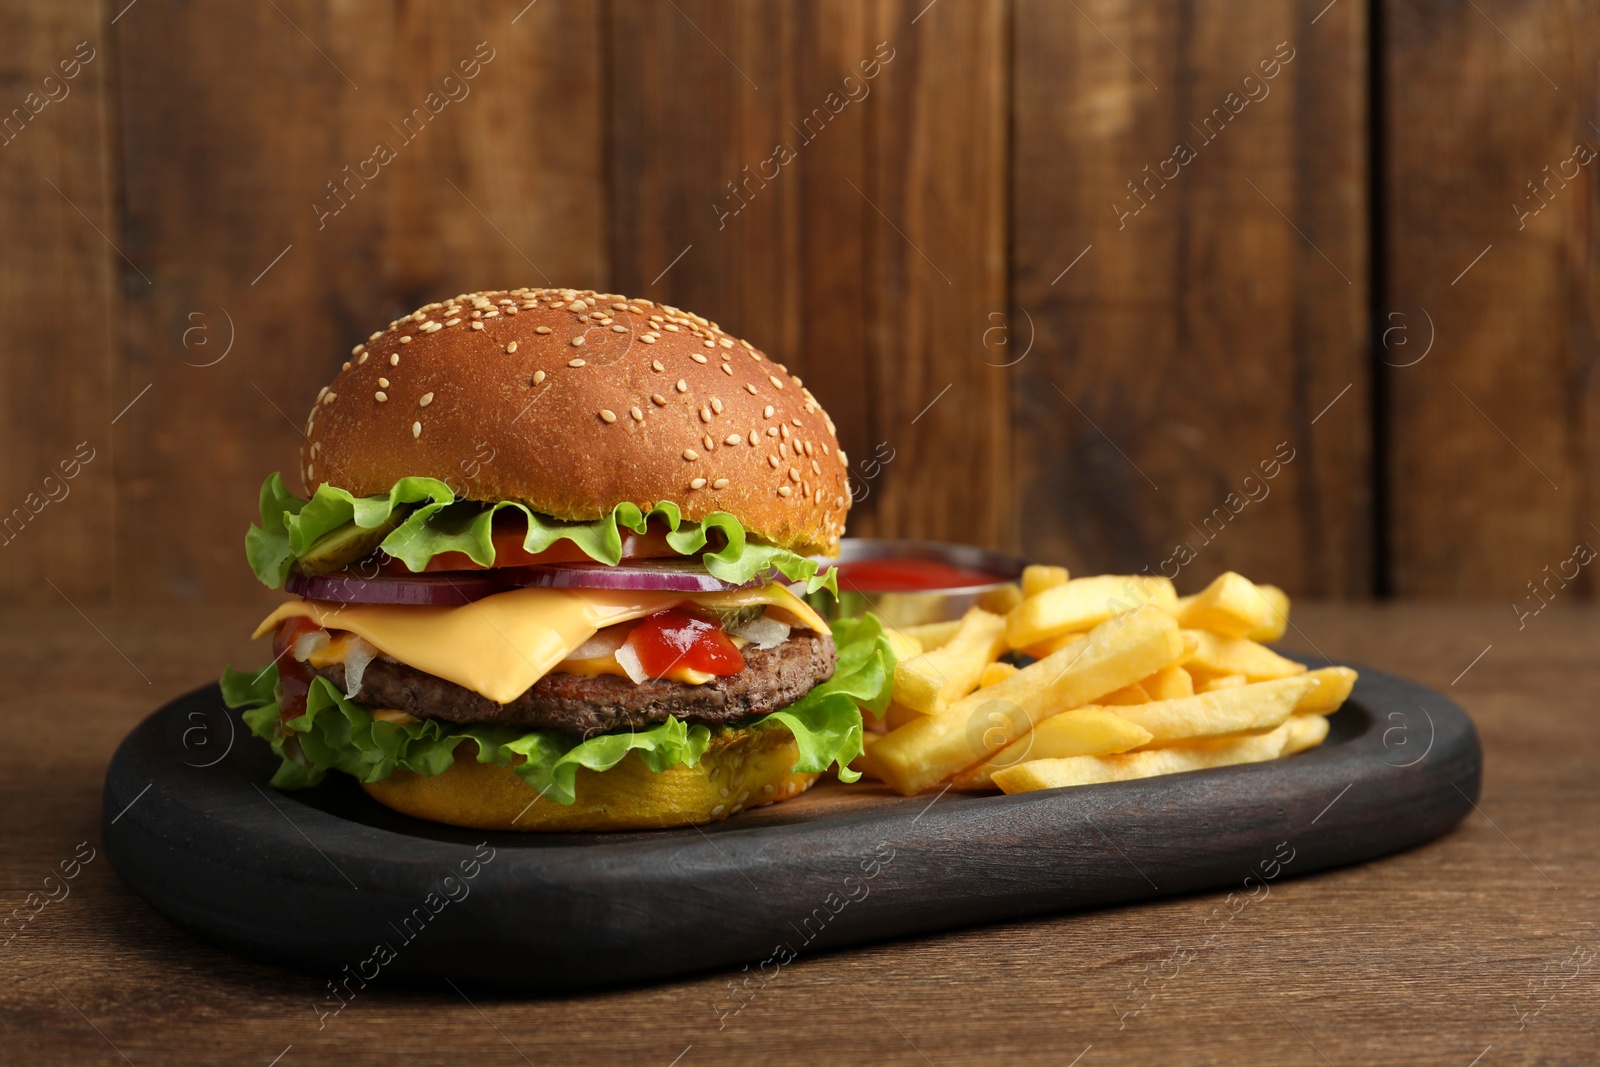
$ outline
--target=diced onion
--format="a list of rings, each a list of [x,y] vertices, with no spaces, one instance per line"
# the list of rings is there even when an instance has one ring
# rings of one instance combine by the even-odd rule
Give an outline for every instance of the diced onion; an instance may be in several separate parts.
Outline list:
[[[317,651],[328,644],[330,637],[327,631],[318,629],[304,632],[295,638],[292,650],[295,659],[302,662],[308,661]]]
[[[635,624],[631,622],[606,627],[598,631],[565,658],[574,660],[595,659],[612,655],[626,640],[629,633]]]
[[[778,646],[787,640],[790,632],[790,625],[764,615],[739,626],[732,631],[733,635],[744,638],[761,651]]]
[[[616,648],[613,654],[617,662],[635,684],[641,684],[651,679],[646,672],[638,655],[631,645],[624,643]]]
[[[378,650],[368,642],[358,636],[352,636],[344,659],[345,683],[345,696],[353,700],[360,689],[364,673],[370,663],[378,654]]]

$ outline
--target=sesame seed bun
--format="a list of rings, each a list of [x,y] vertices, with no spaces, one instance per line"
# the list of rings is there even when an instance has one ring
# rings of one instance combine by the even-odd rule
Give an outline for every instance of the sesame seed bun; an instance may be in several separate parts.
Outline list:
[[[607,772],[578,769],[575,804],[565,805],[537,799],[539,795],[509,769],[477,762],[472,741],[462,743],[450,768],[437,776],[424,777],[402,768],[385,780],[363,784],[362,788],[381,804],[416,818],[484,830],[553,831],[596,831],[664,828],[719,821],[743,810],[791,798],[808,789],[818,776],[790,771],[800,755],[790,732],[776,725],[756,730],[730,730],[717,733],[696,767],[676,766],[656,775],[633,753]]]
[[[357,345],[339,375],[319,394],[306,424],[300,471],[308,493],[323,481],[361,496],[384,494],[403,476],[428,476],[448,482],[461,498],[488,501],[513,500],[560,520],[594,520],[626,500],[644,507],[672,500],[691,521],[716,511],[730,512],[755,536],[802,554],[835,552],[849,507],[848,468],[831,420],[802,382],[749,343],[728,335],[707,319],[650,301],[572,289],[516,289],[463,295],[426,305]]]

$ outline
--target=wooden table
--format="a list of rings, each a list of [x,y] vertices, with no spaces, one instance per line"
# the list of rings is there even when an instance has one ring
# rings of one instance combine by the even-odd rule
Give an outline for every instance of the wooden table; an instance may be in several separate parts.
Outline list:
[[[1551,609],[1519,629],[1508,607],[1299,607],[1291,645],[1409,675],[1453,694],[1478,721],[1487,757],[1481,809],[1439,842],[1361,867],[1279,882],[1207,943],[1201,929],[1226,896],[1218,893],[975,929],[796,960],[727,1018],[729,973],[593,995],[534,1000],[467,989],[369,989],[318,1030],[320,979],[239,959],[191,939],[132,896],[99,852],[12,940],[0,948],[0,1063],[338,1063],[392,1066],[397,1062],[698,1064],[753,1061],[942,1064],[1431,1064],[1594,1063],[1600,1055],[1600,889],[1600,730],[1592,707],[1600,693],[1600,612]],[[65,607],[0,614],[9,741],[0,757],[0,904],[16,908],[63,863],[97,845],[102,768],[126,731],[158,704],[213,677],[227,658],[243,665],[261,656],[244,638],[257,609],[79,611]],[[1204,948],[1175,974],[1164,960]]]

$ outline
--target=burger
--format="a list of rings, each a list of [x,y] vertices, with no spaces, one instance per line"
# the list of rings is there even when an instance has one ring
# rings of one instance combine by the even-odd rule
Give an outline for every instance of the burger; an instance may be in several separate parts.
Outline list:
[[[282,760],[271,783],[282,790],[316,786],[330,771],[353,777],[376,801],[414,817],[468,827],[507,830],[619,830],[705,823],[799,795],[832,766],[846,782],[862,746],[863,714],[882,715],[895,661],[880,625],[871,619],[825,621],[803,597],[833,583],[816,558],[836,553],[850,503],[847,461],[830,418],[798,376],[706,318],[648,300],[570,289],[518,289],[462,295],[425,305],[357,344],[332,382],[318,393],[304,428],[298,496],[274,473],[260,489],[260,522],[246,534],[246,557],[260,581],[291,595],[256,627],[275,653],[265,668],[224,673],[223,697]]]

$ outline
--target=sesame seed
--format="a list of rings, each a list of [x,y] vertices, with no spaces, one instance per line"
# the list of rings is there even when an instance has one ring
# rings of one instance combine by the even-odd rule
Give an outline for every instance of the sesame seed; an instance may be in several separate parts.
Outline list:
[[[570,304],[570,310],[575,311],[581,311],[590,306],[582,299],[573,299]]]
[[[642,422],[644,419],[644,415],[641,409],[636,406],[630,407],[630,415],[635,421]]]
[[[658,360],[654,360],[651,364],[652,369],[657,372],[662,372],[664,369],[664,365]]]
[[[328,386],[323,386],[319,391],[316,398],[316,403],[320,403],[325,397],[329,391]]]
[[[545,379],[546,375],[544,371],[539,370],[534,373],[532,381],[536,385],[542,383]]]
[[[325,405],[333,403],[336,400],[337,394],[330,391],[324,398],[323,402]]]
[[[675,384],[675,388],[679,393],[683,393],[687,391],[686,381],[680,378]]]
[[[769,380],[774,386],[776,388],[780,390],[784,388],[784,383],[781,379],[774,375],[769,376]]]
[[[699,453],[691,448],[685,450],[682,454],[684,460],[693,462],[699,458]]]
[[[352,365],[350,361],[345,361],[342,363],[341,370],[344,371],[349,371]]]
[[[821,475],[821,470],[820,465],[817,460],[812,459],[811,466],[814,474]]]
[[[580,334],[571,339],[570,344],[574,347],[580,347],[586,343],[586,336]]]
[[[748,434],[747,443],[753,447],[757,444],[758,436],[756,429],[751,429]]]
[[[518,349],[518,342],[512,341],[505,346],[505,351],[509,354],[515,353]]]
[[[821,447],[824,455],[828,455],[831,454],[831,450],[828,444],[825,442],[821,444]]]
[[[713,417],[710,409],[707,405],[702,405],[699,414],[702,422],[709,423]]]
[[[720,368],[726,373],[731,376],[733,373],[731,366],[727,363],[723,363]],[[754,391],[753,387],[751,387],[752,394]]]
[[[403,345],[409,343],[413,340],[411,335],[403,335],[399,337],[398,342]]]
[[[598,413],[600,418],[608,424],[616,422],[616,416],[614,412],[609,409],[601,408]]]
[[[790,437],[790,432],[787,425],[780,425],[779,429],[782,437],[786,440]]]
[[[552,332],[551,328],[546,326],[540,326],[535,328],[536,334],[546,335]]]
[[[717,414],[721,414],[723,410],[723,405],[719,398],[712,397],[711,404],[712,408]]]
[[[802,442],[802,449],[807,456],[812,456],[814,453],[812,445],[809,441]]]
[[[775,469],[780,467],[780,461],[778,456],[774,454],[769,454],[768,459],[770,465]]]
[[[669,323],[664,326],[664,329],[670,331],[675,332],[679,332],[679,328],[676,324]]]
[[[434,400],[434,393],[430,391],[419,398],[419,407],[426,407]]]
[[[848,460],[845,452],[842,448],[837,454],[841,466],[848,467]]]
[[[572,368],[578,368],[586,365],[586,361],[581,358],[575,358],[570,360],[567,365]]]
[[[764,409],[763,413],[764,417],[769,418],[773,416],[775,410],[773,406],[767,405]]]
[[[366,344],[357,344],[351,351],[351,355],[356,356],[365,350]],[[375,334],[373,339],[375,339],[377,335]]]
[[[375,392],[374,397],[377,402],[382,403],[388,400],[386,393],[380,390]]]
[[[772,437],[778,436],[778,427],[769,427],[766,432],[767,436]]]
[[[449,319],[444,322],[444,326],[448,327],[452,327],[459,324],[461,320],[458,315]]]
[[[745,389],[752,395],[756,395],[757,390],[753,383],[746,383]],[[729,371],[730,375],[732,373],[728,365],[724,364],[724,369]]]
[[[659,394],[652,394],[651,398],[652,402],[659,406],[665,406],[667,402],[666,398]]]
[[[704,446],[709,451],[715,449],[716,445],[715,441],[710,434],[706,434],[702,439]]]
[[[742,439],[740,435],[736,433],[728,435],[723,442],[728,445],[736,445],[741,443]]]
[[[613,325],[612,328],[613,332],[620,333],[628,333],[627,327],[620,325]]]
[[[787,443],[780,443],[779,454],[784,457],[787,458],[789,454],[789,449]]]
[[[703,364],[708,362],[705,356],[698,353],[691,353],[689,357],[698,363]]]
[[[691,489],[699,489],[704,487],[706,483],[706,478],[695,478],[690,481],[689,485]]]
[[[422,424],[418,421],[413,422],[412,430],[414,439],[419,438],[422,430]]]
[[[480,321],[473,321],[471,324],[471,328],[474,330],[483,330],[485,325]]]
[[[704,347],[711,348],[715,348],[715,342],[709,339],[702,342]]]
[[[797,418],[793,418],[789,421],[795,426],[798,427],[802,427],[801,420]]]
[[[729,479],[725,478],[719,478],[712,483],[713,489],[719,490],[727,487],[729,483]]]
[[[650,344],[654,344],[659,339],[654,335],[648,334],[644,334],[639,338],[643,343]]]
[[[616,302],[611,304],[610,305],[611,309],[620,311],[623,310],[630,310],[625,302]]]
[[[389,358],[389,362],[391,366],[398,366],[400,358],[398,353],[392,353]]]
[[[777,492],[781,497],[788,497],[791,493],[791,488],[787,485],[782,485],[778,487]]]
[[[370,354],[371,353],[363,352],[356,362],[358,366],[364,364],[367,360]]]
[[[801,479],[800,472],[795,467],[790,467],[788,473],[790,480],[798,483]]]

